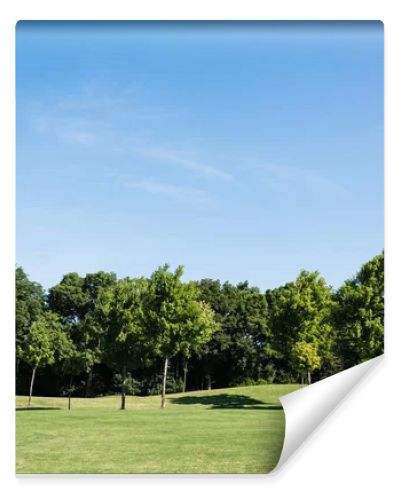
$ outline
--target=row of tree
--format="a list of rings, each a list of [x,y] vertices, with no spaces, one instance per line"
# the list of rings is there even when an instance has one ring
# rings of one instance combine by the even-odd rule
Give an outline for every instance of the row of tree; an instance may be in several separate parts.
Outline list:
[[[301,271],[296,280],[264,293],[245,282],[234,285],[209,279],[186,283],[182,282],[183,268],[179,266],[174,272],[166,265],[159,268],[148,278],[126,278],[118,280],[115,274],[103,272],[91,273],[83,277],[71,272],[46,293],[39,284],[31,281],[21,267],[16,268],[16,319],[17,393],[25,392],[29,384],[29,404],[32,394],[36,373],[40,369],[39,393],[46,395],[69,394],[75,393],[84,396],[121,392],[121,409],[125,408],[125,394],[161,394],[161,407],[165,406],[166,392],[223,387],[244,384],[306,382],[310,383],[383,353],[384,297],[384,257],[382,253],[363,265],[357,274],[334,291],[317,272]]]

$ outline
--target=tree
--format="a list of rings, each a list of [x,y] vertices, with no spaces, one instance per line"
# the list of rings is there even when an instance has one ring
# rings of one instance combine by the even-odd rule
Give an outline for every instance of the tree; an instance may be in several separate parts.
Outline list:
[[[272,350],[277,361],[289,375],[293,372],[291,364],[293,360],[292,349],[297,342],[302,341],[313,346],[320,359],[320,367],[332,362],[333,337],[332,318],[331,320],[333,300],[331,288],[327,285],[324,279],[316,272],[301,271],[295,282],[288,283],[282,287],[267,292],[267,298],[270,309],[270,322],[272,345]]]
[[[230,337],[230,343],[228,352],[229,360],[229,370],[231,374],[232,380],[235,384],[246,380],[253,379],[257,380],[261,378],[262,370],[268,359],[269,343],[268,308],[265,295],[260,293],[258,287],[250,287],[247,281],[239,284],[235,287],[234,299],[229,313],[225,318],[223,322],[223,327]]]
[[[321,363],[321,359],[317,352],[317,348],[314,344],[304,341],[298,341],[293,345],[292,350],[292,358],[295,366],[300,370],[304,370],[307,372],[307,376],[308,384],[311,384],[311,374],[315,369],[319,368]]]
[[[97,301],[101,292],[105,289],[113,286],[118,282],[115,273],[109,273],[102,271],[94,273],[87,273],[83,281],[83,290],[86,294],[87,300],[84,310],[85,313],[78,327],[80,348],[85,351],[84,362],[84,369],[87,374],[86,393],[86,397],[91,396],[93,368],[95,364],[100,362],[102,355],[100,346],[102,329],[98,327],[94,313]]]
[[[65,347],[64,352],[62,366],[63,373],[69,375],[69,382],[66,392],[68,396],[68,410],[72,409],[71,408],[71,399],[72,395],[76,388],[73,384],[73,377],[83,372],[86,368],[87,364],[86,355],[85,351],[82,352],[78,350],[71,340]]]
[[[114,285],[117,280],[115,274],[101,271],[94,273],[89,273],[83,278],[74,272],[64,275],[60,283],[50,289],[48,301],[50,309],[60,315],[63,321],[68,327],[71,333],[71,337],[80,354],[81,361],[80,365],[87,376],[86,389],[86,396],[90,396],[92,382],[93,366],[101,360],[100,346],[100,337],[101,331],[94,317],[94,311],[99,294],[103,289]]]
[[[76,326],[83,317],[86,311],[89,298],[89,296],[86,290],[84,290],[84,280],[77,272],[72,272],[63,276],[63,277],[60,283],[50,288],[48,296],[48,303],[51,310],[56,313],[62,318],[64,323],[68,324],[72,327]],[[75,334],[75,328],[72,329],[72,334]]]
[[[61,322],[58,316],[54,313],[48,311],[43,313],[32,325],[28,333],[25,337],[24,342],[18,349],[19,356],[28,364],[32,367],[32,374],[29,393],[29,398],[28,405],[31,406],[31,401],[36,372],[38,368],[53,364],[58,360],[62,359],[70,348],[70,343],[64,326]]]
[[[181,280],[183,273],[183,267],[179,266],[174,272],[169,271],[169,266],[165,264],[154,272],[151,277],[146,295],[146,319],[149,338],[155,355],[161,356],[164,361],[163,377],[161,399],[161,408],[165,408],[166,400],[166,384],[169,362],[170,358],[180,352],[187,358],[191,350],[208,341],[216,327],[211,308],[206,304],[198,301],[198,290],[194,283],[184,284]]]
[[[45,305],[43,288],[38,283],[30,281],[22,267],[17,267],[15,279],[16,279],[16,346],[17,352],[24,341],[24,337],[28,334],[33,323],[40,315],[44,311]]]
[[[180,344],[179,352],[183,354],[184,365],[183,393],[186,389],[187,367],[187,359],[203,345],[209,341],[213,334],[217,331],[219,326],[215,320],[214,313],[209,305],[203,301],[194,298],[198,296],[196,288],[192,289],[193,285],[187,285],[188,299],[185,314],[182,320],[182,338]],[[165,404],[165,386],[164,388],[164,406]]]
[[[383,353],[384,343],[384,256],[383,252],[363,265],[354,278],[347,280],[337,292],[335,298],[334,320],[337,331],[336,350],[342,362],[342,368],[349,368]]]
[[[205,376],[206,387],[210,390],[212,382],[220,386],[232,385],[252,380],[260,380],[265,374],[268,369],[269,357],[270,332],[268,322],[268,308],[266,298],[257,287],[251,287],[246,281],[235,286],[227,282],[222,285],[218,280],[205,279],[197,282],[197,286],[200,291],[200,298],[210,305],[215,314],[215,319],[218,325],[218,329],[208,342],[197,349],[194,361],[195,370]],[[203,387],[202,379],[199,386]]]
[[[96,316],[99,323],[104,329],[103,346],[102,344],[103,358],[108,365],[121,371],[121,410],[125,410],[125,389],[128,367],[136,367],[145,361],[148,345],[145,333],[144,311],[143,304],[143,295],[147,288],[147,282],[144,278],[134,279],[127,278],[117,282],[113,287],[104,288],[100,294],[96,312]]]
[[[126,279],[118,281],[115,274],[101,271],[80,277],[77,273],[68,273],[49,292],[47,301],[41,286],[29,280],[22,268],[16,267],[16,329],[18,389],[29,384],[25,377],[30,377],[32,395],[37,367],[47,364],[46,393],[55,393],[70,378],[65,390],[70,404],[75,384],[85,375],[87,396],[91,393],[93,372],[97,377],[96,393],[106,393],[121,387],[121,407],[125,408],[125,394],[139,391],[143,394],[161,393],[161,406],[165,406],[166,392],[190,389],[202,389],[254,383],[263,379],[270,382],[287,383],[307,379],[317,380],[381,354],[383,350],[384,308],[384,253],[363,265],[358,273],[335,292],[317,272],[302,271],[294,281],[265,293],[245,282],[234,285],[209,279],[188,283],[182,283],[183,267],[178,267],[174,272],[166,265],[156,270],[149,279]],[[64,339],[71,343],[70,350],[56,349],[57,334],[53,339],[51,334],[62,330]],[[55,316],[47,315],[49,309]]]
[[[235,292],[234,287],[228,283],[221,285],[220,280],[204,279],[195,283],[199,291],[199,299],[208,304],[211,308],[214,314],[214,320],[217,326],[214,333],[208,341],[197,347],[194,351],[192,362],[196,376],[196,387],[203,388],[205,379],[208,388],[211,388],[212,379],[224,377],[222,380],[227,386],[227,379],[229,363],[230,332],[224,328],[225,321],[230,315],[233,308],[233,299]]]

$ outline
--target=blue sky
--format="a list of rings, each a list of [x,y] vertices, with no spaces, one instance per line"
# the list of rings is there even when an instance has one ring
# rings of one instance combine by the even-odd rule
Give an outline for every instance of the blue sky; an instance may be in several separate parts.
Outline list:
[[[47,288],[57,283],[66,272],[115,271],[119,277],[147,275],[164,262],[185,265],[185,279],[214,278],[235,283],[246,280],[264,290],[294,279],[301,269],[318,270],[335,288],[356,272],[360,265],[383,249],[383,24],[376,22],[350,23],[60,23],[19,22],[16,31],[17,75],[17,263]]]

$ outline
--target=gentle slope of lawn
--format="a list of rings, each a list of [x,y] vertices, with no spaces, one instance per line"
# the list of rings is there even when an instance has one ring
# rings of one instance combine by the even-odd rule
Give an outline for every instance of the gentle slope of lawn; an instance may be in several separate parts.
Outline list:
[[[273,469],[279,458],[284,437],[284,415],[278,397],[301,387],[296,385],[264,385],[260,386],[211,390],[169,395],[167,408],[160,410],[160,396],[142,397],[127,397],[127,410],[119,411],[119,396],[72,400],[72,411],[67,411],[67,398],[33,398],[33,407],[27,410],[27,396],[18,396],[16,417],[17,427],[17,473],[265,473]]]

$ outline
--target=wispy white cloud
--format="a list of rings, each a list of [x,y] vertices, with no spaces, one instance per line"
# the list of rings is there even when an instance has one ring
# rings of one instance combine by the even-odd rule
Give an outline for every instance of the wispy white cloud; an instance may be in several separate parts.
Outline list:
[[[125,176],[120,176],[119,179],[126,187],[135,189],[154,195],[162,195],[181,202],[204,207],[212,207],[215,203],[215,199],[206,191],[190,187],[161,182],[151,179],[136,179]]]
[[[60,131],[57,135],[64,140],[71,143],[76,144],[87,146],[91,146],[95,144],[97,139],[97,135],[95,133],[83,130],[66,130],[64,131]]]
[[[108,128],[106,123],[100,120],[91,120],[73,116],[62,116],[49,113],[45,111],[38,111],[34,118],[34,125],[37,131],[41,134],[51,134],[59,140],[74,144],[86,146],[92,146],[96,144],[99,138],[105,131]]]
[[[144,104],[142,94],[138,87],[132,86],[118,89],[118,92],[110,92],[95,83],[91,82],[82,85],[79,91],[55,96],[53,104],[55,111],[64,112],[72,112],[102,114],[112,114],[114,117],[124,115],[128,115],[133,120],[153,121],[169,119],[178,117],[187,112],[183,108],[169,107],[164,105],[149,103]]]
[[[312,169],[295,167],[282,165],[268,164],[261,168],[270,175],[270,179],[279,187],[283,184],[289,184],[307,189],[314,192],[336,195],[343,195],[347,194],[347,190],[340,184],[334,181],[318,171]]]
[[[169,164],[174,165],[192,172],[204,177],[215,178],[224,181],[232,181],[233,177],[231,174],[219,168],[217,168],[206,163],[196,161],[192,159],[188,153],[181,151],[172,149],[153,147],[148,147],[144,148],[138,148],[134,151],[145,157],[155,159]]]
[[[77,95],[75,94],[70,94],[59,98],[55,104],[55,109],[62,111],[74,111],[72,112],[80,111],[84,112],[89,111],[100,111],[98,110],[106,111],[114,109],[118,106],[123,105],[123,98],[104,95],[96,96],[88,94]]]
[[[234,180],[233,175],[224,169],[201,160],[207,153],[203,148],[186,150],[172,142],[165,141],[165,146],[160,146],[160,130],[165,130],[161,125],[169,122],[169,118],[180,111],[161,106],[140,103],[140,93],[133,89],[121,90],[119,94],[107,93],[92,84],[82,85],[80,91],[61,95],[53,95],[44,103],[38,103],[33,116],[36,130],[41,134],[47,134],[71,145],[100,148],[107,147],[108,152],[113,151],[123,155],[145,158],[161,164],[164,168],[185,170],[197,176],[223,182],[230,182]]]

